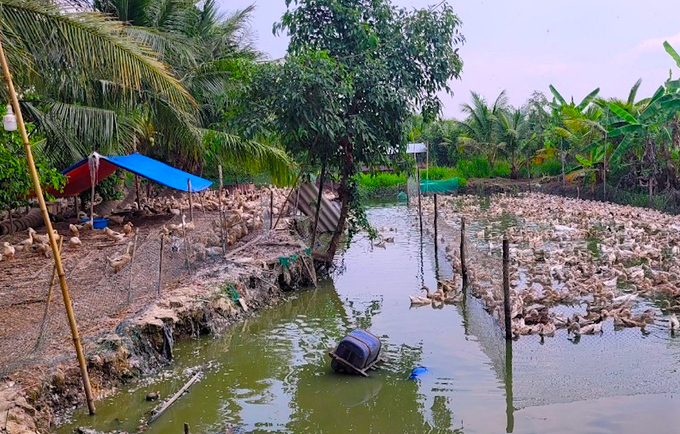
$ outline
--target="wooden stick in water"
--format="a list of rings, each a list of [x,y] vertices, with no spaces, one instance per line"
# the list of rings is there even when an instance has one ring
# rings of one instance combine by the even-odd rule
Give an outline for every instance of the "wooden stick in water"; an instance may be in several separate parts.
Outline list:
[[[161,407],[149,420],[146,424],[150,424],[155,421],[173,404],[197,381],[200,377],[201,373],[199,372],[194,375],[186,384],[165,403]]]

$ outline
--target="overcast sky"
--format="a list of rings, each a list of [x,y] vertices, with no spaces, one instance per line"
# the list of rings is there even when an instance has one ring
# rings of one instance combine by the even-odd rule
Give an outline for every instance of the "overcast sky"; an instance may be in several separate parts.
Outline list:
[[[460,103],[468,101],[471,89],[492,100],[505,88],[513,105],[521,105],[535,89],[549,94],[548,84],[552,84],[567,98],[573,95],[577,101],[599,86],[602,96],[627,97],[628,92],[638,78],[644,79],[638,97],[649,96],[666,79],[673,68],[675,78],[680,77],[680,71],[661,46],[666,39],[680,51],[680,0],[484,0],[448,0],[463,22],[462,31],[467,40],[460,51],[464,64],[462,79],[452,82],[453,96],[443,95],[445,117],[458,116]],[[288,38],[272,36],[272,26],[285,11],[285,0],[219,0],[225,12],[246,7],[254,3],[256,7],[251,24],[256,35],[258,48],[273,58],[284,57]],[[439,2],[434,0],[392,0],[395,4],[409,8],[421,8]]]

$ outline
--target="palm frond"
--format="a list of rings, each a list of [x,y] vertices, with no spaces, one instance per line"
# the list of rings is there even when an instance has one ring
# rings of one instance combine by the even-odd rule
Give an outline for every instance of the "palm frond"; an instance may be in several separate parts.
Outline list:
[[[207,151],[218,161],[226,162],[242,170],[253,173],[257,173],[266,171],[270,173],[274,182],[281,185],[289,182],[292,174],[293,163],[284,150],[277,147],[250,140],[243,140],[239,137],[230,133],[212,130],[201,130]]]
[[[642,82],[641,78],[636,81],[636,82],[631,89],[629,93],[627,101],[627,105],[631,107],[634,106],[637,93]]]
[[[42,77],[57,82],[67,79],[70,84],[86,87],[99,80],[107,80],[117,83],[129,92],[152,92],[182,110],[191,111],[195,105],[193,99],[177,79],[172,76],[164,64],[159,61],[150,49],[126,36],[123,23],[107,18],[98,12],[77,12],[63,11],[50,2],[40,2],[36,0],[0,0],[2,7],[1,23],[5,34],[4,38],[12,49],[19,49],[30,55],[34,70],[48,77]],[[29,86],[34,83],[24,82],[19,85]]]

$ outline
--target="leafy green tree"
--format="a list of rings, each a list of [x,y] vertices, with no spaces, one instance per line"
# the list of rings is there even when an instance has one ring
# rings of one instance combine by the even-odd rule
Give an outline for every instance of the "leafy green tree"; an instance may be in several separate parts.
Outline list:
[[[333,258],[346,222],[350,219],[350,235],[357,224],[366,223],[359,203],[355,175],[359,165],[374,166],[386,161],[387,156],[394,148],[403,149],[405,125],[414,106],[420,108],[426,120],[432,119],[440,110],[441,104],[436,92],[449,89],[448,81],[459,77],[462,65],[456,46],[464,41],[459,31],[460,20],[446,3],[427,9],[409,11],[393,6],[389,0],[287,0],[288,10],[274,28],[275,32],[287,32],[290,37],[289,48],[272,96],[277,126],[287,147],[292,152],[302,150],[307,161],[325,162],[330,169],[339,171],[341,209],[339,225],[330,243],[326,257]]]
[[[18,131],[10,132],[1,129],[0,134],[0,186],[0,210],[9,211],[11,221],[11,210],[30,204],[34,187],[26,161],[26,156],[21,137]],[[40,152],[35,152],[35,161],[42,185],[58,191],[63,187],[65,179],[59,172],[52,168]],[[35,135],[35,127],[29,123],[25,126],[30,135],[30,140],[34,148],[38,151],[45,142]]]

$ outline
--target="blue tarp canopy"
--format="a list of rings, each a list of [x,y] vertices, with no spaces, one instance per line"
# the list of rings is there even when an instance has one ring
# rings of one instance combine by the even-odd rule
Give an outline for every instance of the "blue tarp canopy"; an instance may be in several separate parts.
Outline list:
[[[203,178],[188,173],[138,153],[124,156],[103,156],[94,154],[61,172],[68,178],[63,192],[54,194],[59,197],[69,197],[74,196],[91,187],[90,172],[88,162],[92,159],[98,159],[97,183],[112,174],[116,168],[121,168],[158,183],[182,191],[188,191],[188,185],[187,180],[191,180],[192,192],[199,192],[209,188],[212,182]]]

